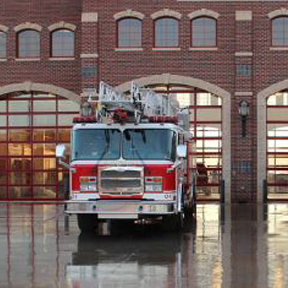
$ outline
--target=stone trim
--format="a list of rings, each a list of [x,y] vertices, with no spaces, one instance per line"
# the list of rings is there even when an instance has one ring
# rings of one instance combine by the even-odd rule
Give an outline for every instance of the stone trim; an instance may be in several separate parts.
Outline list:
[[[267,151],[267,140],[266,136],[267,134],[266,121],[267,117],[266,106],[266,100],[270,95],[288,88],[288,79],[274,84],[258,93],[257,96],[257,184],[258,194],[257,192],[258,197],[257,199],[259,203],[263,203],[263,182],[266,178],[267,160],[266,149]]]
[[[0,62],[7,62],[7,58],[2,58],[1,57]]]
[[[124,18],[130,17],[140,19],[138,20],[143,20],[145,16],[145,15],[140,12],[134,11],[130,9],[127,10],[123,11],[122,11],[115,14],[114,15],[113,17],[116,21],[121,19]]]
[[[252,21],[252,11],[236,11],[235,13],[235,17],[236,21]]]
[[[86,59],[87,58],[99,58],[99,55],[96,53],[92,54],[82,54],[81,53],[80,58]]]
[[[163,74],[161,75],[154,75],[140,78],[133,80],[137,83],[142,86],[161,84],[178,84],[187,85],[192,87],[196,87],[210,92],[217,95],[223,99],[223,117],[222,121],[223,125],[223,148],[222,146],[223,152],[223,178],[225,181],[225,195],[226,203],[231,203],[231,97],[230,93],[219,87],[214,84],[198,79],[186,76],[182,76],[169,74]],[[130,90],[131,80],[116,87],[119,92],[125,92]]]
[[[35,30],[39,32],[41,32],[43,28],[39,24],[27,22],[23,23],[22,23],[14,27],[14,31],[16,32],[20,32],[19,31],[28,29]]]
[[[8,27],[4,25],[0,25],[0,31],[3,32],[7,33],[9,29]]]
[[[270,47],[270,51],[288,51],[288,47]]]
[[[182,18],[182,14],[176,11],[168,9],[165,9],[158,11],[152,14],[151,13],[151,17],[154,21],[155,20],[158,18],[165,17],[171,17],[175,18],[179,20]]]
[[[36,61],[40,61],[40,58],[16,58],[15,61],[18,62],[23,62]]]
[[[271,11],[270,14],[269,12],[267,16],[271,19],[272,19],[279,16],[288,16],[288,9],[281,7],[283,8],[281,8],[277,10]]]
[[[19,92],[23,91],[28,92],[34,91],[50,93],[58,95],[66,98],[72,101],[80,104],[81,103],[80,98],[80,96],[73,92],[63,88],[54,85],[30,82],[29,81],[27,82],[19,83],[15,84],[11,84],[6,86],[0,87],[0,97],[6,94],[14,92]]]
[[[188,15],[189,19],[191,20],[198,17],[205,16],[211,17],[217,19],[220,17],[220,14],[214,11],[206,9],[199,9],[201,10],[194,11],[189,14]]]
[[[114,51],[121,52],[137,51],[143,51],[143,48],[134,48],[130,47],[132,48],[115,48]]]
[[[51,57],[50,56],[49,61],[72,61],[76,59],[73,57]]]
[[[155,47],[151,49],[153,50],[151,51],[181,51],[181,48],[179,47],[169,47],[171,48],[167,47],[167,48],[162,47],[164,48],[160,47]]]
[[[218,47],[191,47],[190,46],[189,51],[217,51],[218,49]]]
[[[253,92],[235,92],[235,96],[253,96]]]
[[[93,23],[98,22],[98,13],[94,12],[84,12],[86,13],[82,13],[81,22],[88,22]]]
[[[62,21],[60,22],[58,22],[53,24],[49,26],[48,25],[48,30],[51,32],[55,30],[63,28],[66,29],[73,31],[77,30],[76,29],[76,25]]]
[[[236,52],[235,55],[237,57],[252,57],[253,56],[253,52]]]

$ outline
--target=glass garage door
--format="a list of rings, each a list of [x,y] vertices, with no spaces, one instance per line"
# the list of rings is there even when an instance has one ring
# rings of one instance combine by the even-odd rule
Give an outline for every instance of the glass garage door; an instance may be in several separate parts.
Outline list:
[[[154,91],[161,93],[168,94],[178,100],[180,106],[190,119],[190,125],[189,129],[196,143],[196,152],[192,152],[191,155],[197,158],[197,169],[199,174],[197,180],[197,197],[208,197],[219,198],[220,192],[220,185],[222,177],[222,99],[216,95],[193,87],[172,85],[164,86],[153,86]]]
[[[287,199],[288,195],[288,94],[287,90],[282,92],[279,92],[272,95],[267,99],[267,183],[268,197],[273,199],[277,198],[281,199],[283,198]]]
[[[71,101],[52,94],[36,92],[34,93],[15,93],[7,95],[4,99],[0,101],[0,199],[14,200],[45,199],[63,199],[64,177],[65,171],[56,163],[55,154],[55,148],[58,143],[65,143],[69,149],[70,133],[73,117],[79,114],[79,105]]]

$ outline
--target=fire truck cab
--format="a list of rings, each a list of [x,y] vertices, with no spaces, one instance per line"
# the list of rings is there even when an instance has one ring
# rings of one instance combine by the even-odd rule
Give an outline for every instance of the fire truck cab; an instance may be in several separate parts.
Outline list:
[[[157,97],[151,90],[132,85],[130,99],[118,94],[108,85],[101,81],[99,97],[96,101],[89,99],[90,103],[102,104],[96,111],[95,118],[88,117],[77,118],[73,127],[71,145],[71,157],[69,165],[65,160],[65,148],[62,144],[56,147],[56,154],[60,163],[70,170],[70,198],[66,206],[66,213],[77,215],[79,228],[83,232],[92,232],[100,221],[115,219],[132,220],[154,218],[162,220],[163,226],[171,230],[180,228],[184,217],[192,217],[195,210],[195,160],[189,156],[194,144],[191,135],[177,124],[177,117],[170,115],[172,110],[168,101],[164,103],[165,111],[160,111],[159,98],[157,104],[153,103],[152,97]]]

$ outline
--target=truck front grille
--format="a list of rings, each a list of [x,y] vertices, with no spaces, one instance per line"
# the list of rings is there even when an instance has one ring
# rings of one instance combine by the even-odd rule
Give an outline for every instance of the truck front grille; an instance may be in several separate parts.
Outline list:
[[[144,192],[144,171],[142,167],[104,167],[99,170],[99,191],[100,195],[107,196],[133,196],[142,195]]]

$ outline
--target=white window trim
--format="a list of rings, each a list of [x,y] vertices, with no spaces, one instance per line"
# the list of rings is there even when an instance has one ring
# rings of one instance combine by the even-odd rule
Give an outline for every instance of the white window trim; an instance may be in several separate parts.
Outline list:
[[[205,9],[199,9],[201,10],[194,11],[188,14],[189,19],[192,20],[199,17],[211,17],[217,20],[220,16],[221,15],[217,12],[211,10]]]
[[[48,25],[48,30],[51,32],[56,30],[59,29],[66,29],[70,30],[74,32],[76,29],[76,25],[62,21],[55,23],[49,26]]]
[[[113,19],[117,21],[123,18],[136,18],[140,20],[143,20],[145,16],[145,15],[140,12],[129,9],[129,10],[122,11],[115,14],[114,13]]]
[[[152,48],[152,51],[181,51],[181,48],[179,47],[156,47]]]
[[[9,29],[8,27],[4,25],[0,25],[0,32],[4,32],[7,33]]]
[[[182,14],[176,11],[168,9],[164,9],[159,11],[158,11],[152,14],[151,13],[151,17],[154,21],[155,20],[162,17],[170,17],[175,18],[179,20],[182,18]]]
[[[15,61],[20,62],[24,62],[35,61],[39,61],[42,59],[38,58],[16,58]]]
[[[218,47],[191,47],[190,46],[189,51],[217,51],[218,49]]]
[[[75,60],[75,57],[50,57],[49,60],[52,61],[71,61]]]
[[[136,51],[143,51],[143,48],[139,47],[140,48],[136,47],[134,48],[132,47],[130,48],[116,48],[113,50],[120,52]]]
[[[270,51],[288,51],[288,47],[270,47]]]
[[[281,16],[288,16],[288,9],[281,7],[283,8],[281,8],[277,10],[271,11],[270,14],[269,12],[267,16],[271,19]]]
[[[23,23],[22,23],[14,27],[14,31],[17,32],[21,31],[22,30],[35,30],[39,32],[41,32],[43,28],[39,24],[27,22]]]

